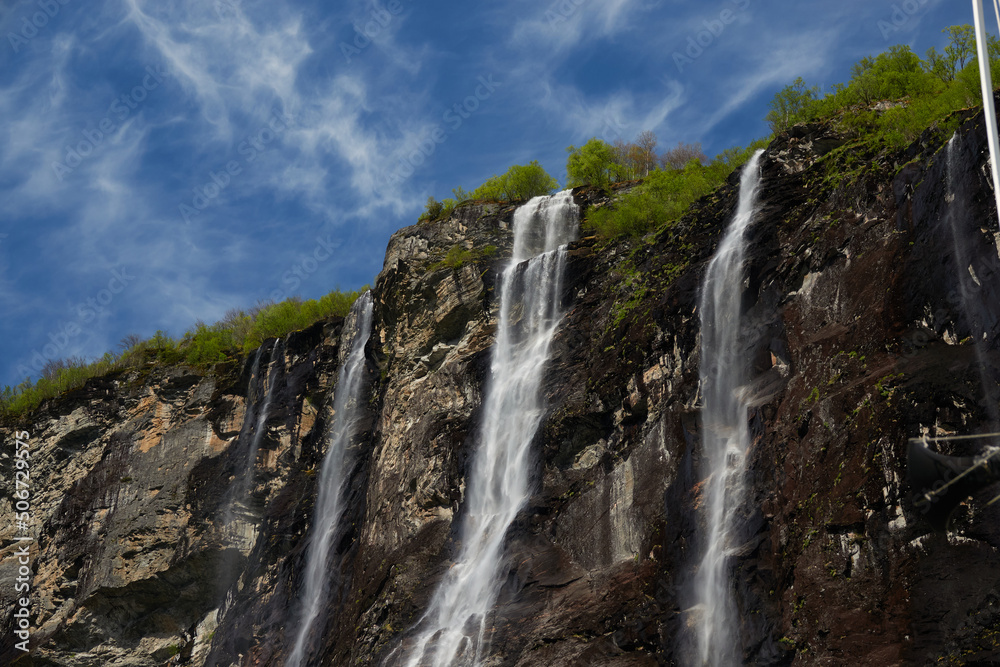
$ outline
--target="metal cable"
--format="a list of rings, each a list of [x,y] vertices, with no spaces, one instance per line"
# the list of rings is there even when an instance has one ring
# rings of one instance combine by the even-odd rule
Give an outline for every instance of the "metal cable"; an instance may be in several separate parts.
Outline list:
[[[937,489],[932,491],[925,492],[923,496],[929,499],[935,496],[939,495],[951,486],[976,470],[986,467],[999,452],[994,451],[991,454],[984,456],[975,462],[972,466],[956,476]],[[1000,436],[1000,433],[988,434],[962,436],[949,436],[934,438],[911,438],[909,441],[923,443],[926,448],[928,442],[934,442],[977,439],[979,438]],[[1000,496],[996,496],[989,504],[1000,500]]]
[[[925,436],[924,437],[910,438],[910,442],[924,443],[965,440],[996,437],[1000,437],[1000,433],[987,433],[987,434],[956,436],[942,436],[930,438]],[[994,2],[998,2],[998,0],[994,0]]]

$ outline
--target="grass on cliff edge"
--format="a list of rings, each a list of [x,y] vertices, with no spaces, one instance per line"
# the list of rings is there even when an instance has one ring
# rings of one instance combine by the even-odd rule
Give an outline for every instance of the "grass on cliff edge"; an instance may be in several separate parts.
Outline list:
[[[653,230],[658,229],[680,218],[695,201],[721,187],[732,172],[745,164],[756,150],[767,147],[771,137],[756,140],[746,147],[728,149],[706,165],[697,160],[692,160],[682,169],[658,169],[653,171],[637,186],[629,192],[617,198],[612,205],[590,211],[583,225],[584,229],[594,234],[607,238],[615,238],[623,236],[640,237]]]
[[[35,382],[29,378],[16,387],[6,386],[0,394],[0,420],[9,422],[27,415],[45,400],[83,386],[88,380],[115,372],[148,365],[184,363],[204,369],[216,363],[242,358],[257,348],[267,339],[284,336],[332,316],[345,316],[362,291],[343,292],[336,290],[316,300],[305,300],[294,297],[278,303],[262,303],[248,310],[233,309],[220,321],[212,325],[199,322],[178,340],[160,331],[145,341],[137,336],[128,336],[122,341],[120,353],[107,352],[102,358],[91,362],[78,358],[50,361],[41,371],[41,377]]]
[[[850,81],[832,86],[825,96],[799,78],[778,92],[770,103],[766,119],[772,131],[771,137],[756,141],[744,149],[730,149],[706,166],[694,159],[682,169],[658,169],[650,172],[641,184],[609,205],[591,212],[583,227],[605,238],[638,237],[660,229],[681,217],[696,200],[720,187],[732,171],[743,165],[757,148],[765,147],[772,137],[802,122],[826,122],[851,140],[840,153],[856,151],[870,158],[872,152],[884,154],[905,149],[931,126],[948,135],[957,128],[959,118],[954,112],[981,104],[979,69],[972,26],[964,25],[943,29],[950,42],[942,54],[932,47],[923,59],[905,45],[895,45],[879,55],[862,58],[852,68]],[[1000,83],[1000,40],[991,36],[988,44],[994,88]],[[848,168],[842,177],[857,176]],[[607,147],[608,160],[615,154]]]
[[[549,194],[558,187],[558,181],[548,174],[535,159],[526,165],[513,165],[503,174],[493,176],[471,192],[465,191],[461,186],[453,189],[454,198],[447,198],[439,202],[432,196],[428,197],[425,211],[417,222],[434,221],[449,217],[458,206],[467,201],[511,202],[526,201],[536,196]]]

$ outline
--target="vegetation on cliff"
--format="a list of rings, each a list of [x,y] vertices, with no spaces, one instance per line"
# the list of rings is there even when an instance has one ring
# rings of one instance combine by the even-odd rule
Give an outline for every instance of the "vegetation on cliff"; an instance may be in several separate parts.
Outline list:
[[[853,66],[851,79],[845,84],[837,84],[822,98],[818,87],[810,87],[800,78],[780,91],[772,101],[766,119],[775,133],[783,131],[796,123],[833,118],[845,128],[860,135],[881,140],[892,148],[903,148],[917,138],[923,130],[961,108],[977,105],[981,99],[979,64],[975,54],[976,44],[972,26],[965,25],[946,28],[950,43],[943,54],[931,47],[923,60],[906,45],[896,45],[878,56],[864,58]],[[1000,83],[1000,41],[991,36],[988,47],[994,86]]]
[[[950,132],[958,122],[953,112],[976,104],[980,98],[979,69],[972,26],[948,27],[949,44],[942,53],[931,47],[923,60],[906,45],[897,45],[880,54],[863,58],[852,67],[852,75],[848,83],[834,85],[826,95],[799,78],[775,94],[766,117],[773,134],[742,146],[728,149],[709,161],[698,144],[680,144],[658,156],[656,134],[643,130],[632,143],[619,139],[612,144],[594,137],[581,146],[567,147],[567,187],[592,186],[606,189],[616,184],[641,179],[641,183],[616,199],[613,205],[592,209],[583,224],[588,231],[605,238],[638,237],[663,228],[680,218],[694,202],[716,190],[760,148],[797,123],[825,121],[852,139],[842,152],[872,157],[903,149],[931,125]],[[512,202],[551,192],[558,185],[536,161],[524,166],[514,166],[503,176],[495,176],[472,192],[454,188],[454,197],[439,202],[431,196],[421,220],[446,218],[462,201],[479,200]],[[1000,40],[991,37],[989,45],[994,83],[1000,83]],[[830,162],[834,170],[847,168],[836,158]]]
[[[765,147],[769,143],[770,137],[752,142],[749,146],[727,150],[706,165],[699,158],[693,158],[682,167],[669,167],[651,171],[641,184],[619,197],[612,207],[601,207],[590,212],[584,224],[585,228],[598,235],[609,238],[626,235],[636,237],[662,227],[680,218],[695,201],[712,192],[722,185],[732,171],[742,166],[757,149]]]
[[[201,368],[247,355],[269,338],[281,337],[328,317],[346,315],[361,292],[335,290],[317,300],[304,300],[294,297],[281,302],[263,302],[248,310],[233,309],[220,321],[210,325],[199,321],[178,340],[161,331],[146,340],[136,334],[125,337],[120,344],[118,352],[108,352],[94,362],[76,357],[50,361],[41,372],[41,377],[34,381],[30,377],[16,387],[6,386],[0,394],[0,419],[10,421],[25,415],[39,406],[43,401],[84,385],[89,379],[132,368],[139,368],[149,364],[175,364],[182,363]]]
[[[714,191],[760,147],[766,146],[773,137],[802,122],[827,122],[852,140],[830,162],[834,171],[850,173],[850,165],[837,158],[847,153],[873,158],[908,147],[926,128],[937,125],[945,132],[952,132],[960,120],[951,114],[965,107],[974,106],[980,101],[979,66],[975,54],[976,43],[971,25],[946,28],[950,43],[941,54],[933,46],[922,59],[906,45],[896,45],[880,55],[863,58],[853,66],[851,79],[845,84],[837,84],[823,97],[818,87],[809,87],[801,77],[777,93],[770,103],[767,119],[773,134],[741,148],[727,150],[710,163],[702,156],[692,155],[687,163],[679,163],[669,151],[655,161],[655,134],[642,132],[635,143],[610,145],[596,138],[579,148],[571,147],[567,167],[570,186],[585,185],[604,187],[636,176],[638,165],[647,166],[643,183],[617,199],[612,206],[591,210],[584,226],[602,237],[641,236],[675,222],[696,200]],[[1000,84],[1000,40],[991,37],[989,45],[994,85]]]
[[[443,259],[430,265],[428,269],[432,271],[444,268],[457,269],[468,263],[473,263],[485,261],[492,259],[498,251],[497,246],[490,244],[470,250],[460,244],[451,247]]]
[[[537,196],[549,194],[558,187],[558,182],[535,160],[526,165],[513,165],[504,174],[495,175],[471,192],[466,191],[460,186],[453,189],[454,197],[439,202],[432,195],[428,199],[425,212],[420,217],[420,221],[431,221],[447,217],[461,203],[472,200],[506,202],[524,201]]]

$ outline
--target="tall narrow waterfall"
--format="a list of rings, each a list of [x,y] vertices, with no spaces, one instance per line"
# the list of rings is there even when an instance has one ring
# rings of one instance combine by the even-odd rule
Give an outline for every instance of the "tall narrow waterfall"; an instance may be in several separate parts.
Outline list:
[[[258,536],[258,523],[251,496],[254,486],[257,454],[265,433],[273,398],[283,367],[283,343],[279,340],[272,345],[269,363],[262,363],[265,346],[258,348],[252,367],[246,397],[244,417],[237,443],[240,457],[245,450],[245,461],[238,459],[242,466],[227,489],[223,502],[222,527],[228,547],[219,566],[219,591],[222,598],[218,614],[220,620],[231,613],[238,587],[225,588],[229,582],[237,581],[241,575],[247,571],[247,561],[242,559],[250,556]]]
[[[534,198],[515,212],[513,224],[514,240],[513,256],[502,276],[499,326],[492,359],[492,374],[485,395],[479,444],[470,473],[460,555],[438,588],[420,625],[421,632],[406,664],[439,667],[478,665],[483,654],[487,615],[495,603],[501,580],[506,532],[529,496],[530,445],[545,412],[540,387],[552,337],[561,319],[560,294],[566,255],[566,244],[575,238],[578,227],[578,209],[569,190],[551,196]]]
[[[238,518],[238,509],[242,506],[246,512],[250,512],[250,496],[253,486],[256,459],[259,448],[266,430],[266,423],[269,417],[275,388],[283,365],[281,361],[284,348],[281,340],[277,340],[271,349],[270,360],[266,366],[261,366],[263,347],[259,348],[252,368],[246,402],[246,411],[238,442],[243,443],[249,438],[246,464],[230,489],[226,505],[225,522],[231,531],[236,531],[235,540],[240,543],[242,549],[248,550],[247,542],[252,541],[252,535],[248,534],[245,526],[234,526],[233,522]],[[265,393],[263,403],[255,410],[258,398],[256,390],[262,386]],[[264,380],[261,385],[261,374]]]
[[[946,147],[947,170],[946,215],[952,239],[956,277],[960,287],[956,296],[966,326],[976,350],[983,399],[990,422],[986,430],[995,431],[1000,425],[1000,388],[991,373],[992,366],[987,357],[987,342],[989,323],[995,320],[988,303],[987,286],[982,283],[974,268],[974,243],[970,232],[978,230],[978,225],[969,225],[967,205],[968,196],[962,189],[960,180],[957,176],[959,167],[958,152],[958,134],[953,134]]]
[[[745,384],[748,361],[740,343],[741,305],[743,290],[744,233],[753,219],[757,191],[760,183],[760,159],[763,151],[758,151],[747,164],[742,174],[737,212],[707,269],[700,306],[702,340],[700,377],[703,390],[703,459],[707,478],[703,506],[707,513],[707,546],[694,582],[699,603],[698,638],[699,665],[715,667],[737,664],[739,634],[732,631],[738,623],[728,566],[733,513],[743,502],[745,481],[744,456],[749,443],[748,410],[738,391]]]
[[[373,306],[371,292],[365,292],[352,307],[341,345],[350,341],[350,352],[341,365],[335,390],[332,425],[329,436],[329,446],[321,467],[318,492],[305,560],[305,574],[295,644],[285,667],[298,667],[304,664],[307,656],[313,627],[321,617],[321,609],[327,601],[329,576],[328,563],[331,550],[340,534],[339,525],[344,509],[344,488],[351,465],[349,450],[361,412],[365,384],[365,346],[370,336]],[[346,335],[353,330],[353,340]]]
[[[277,385],[278,373],[282,370],[283,364],[279,363],[284,353],[284,342],[279,338],[272,347],[271,358],[266,371],[267,375],[267,386],[264,403],[260,411],[255,426],[248,457],[248,465],[244,477],[244,483],[247,487],[252,485],[255,465],[257,456],[263,436],[266,432],[266,423],[269,417],[276,385]]]

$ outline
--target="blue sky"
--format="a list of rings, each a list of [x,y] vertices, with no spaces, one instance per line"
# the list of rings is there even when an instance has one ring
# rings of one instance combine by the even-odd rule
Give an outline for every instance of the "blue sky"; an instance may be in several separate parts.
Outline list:
[[[825,3],[755,0],[567,0],[551,3],[517,0],[479,4],[420,0],[340,0],[0,0],[0,333],[0,385],[17,383],[45,357],[98,357],[131,332],[150,337],[159,328],[177,337],[199,320],[214,322],[230,309],[295,294],[313,299],[337,287],[349,289],[374,281],[391,232],[415,222],[428,196],[447,197],[456,185],[470,189],[510,166],[536,159],[564,182],[566,147],[594,137],[632,139],[643,129],[655,130],[662,148],[699,140],[709,155],[766,134],[766,105],[776,91],[801,74],[812,86],[846,81],[852,62],[898,42],[921,52],[946,43],[942,28],[972,21],[970,2],[853,0]]]

